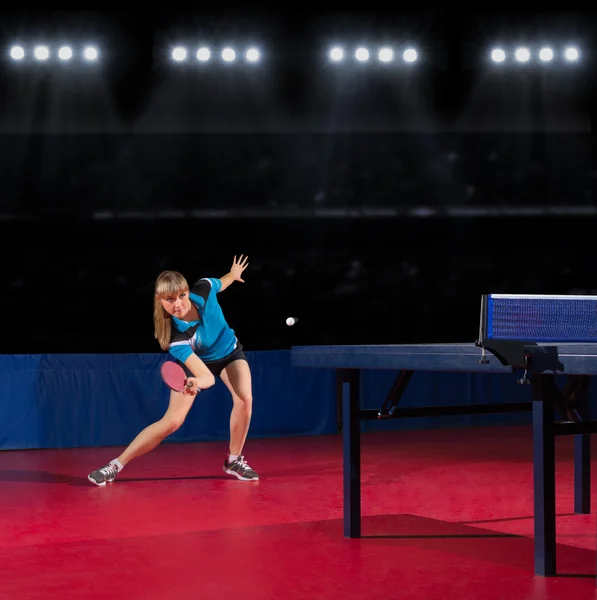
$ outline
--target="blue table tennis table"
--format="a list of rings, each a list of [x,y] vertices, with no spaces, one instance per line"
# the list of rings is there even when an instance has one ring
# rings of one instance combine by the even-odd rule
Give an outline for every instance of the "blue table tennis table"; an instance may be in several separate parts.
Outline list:
[[[574,435],[574,511],[580,514],[590,512],[590,434],[597,431],[597,422],[589,420],[588,394],[591,377],[597,374],[597,296],[511,295],[490,294],[482,296],[479,335],[475,342],[439,344],[346,346],[296,346],[291,349],[292,367],[330,369],[336,372],[338,401],[342,407],[344,526],[344,536],[352,538],[361,538],[360,420],[522,412],[532,412],[534,475],[534,554],[535,574],[545,576],[556,576],[555,437],[565,435]],[[399,402],[413,374],[417,372],[450,371],[501,374],[520,372],[517,384],[528,385],[531,392],[529,402],[505,403],[482,405],[400,408]],[[361,409],[360,387],[362,370],[397,370],[397,378],[387,397],[378,409]],[[566,384],[561,388],[556,384],[563,374]]]

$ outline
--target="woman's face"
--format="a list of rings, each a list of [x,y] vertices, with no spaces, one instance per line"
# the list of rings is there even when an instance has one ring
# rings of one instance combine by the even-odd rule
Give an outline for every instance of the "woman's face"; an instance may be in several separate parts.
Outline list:
[[[174,295],[170,295],[160,299],[162,305],[165,311],[179,319],[183,319],[189,312],[191,308],[191,304],[188,290],[182,291]]]

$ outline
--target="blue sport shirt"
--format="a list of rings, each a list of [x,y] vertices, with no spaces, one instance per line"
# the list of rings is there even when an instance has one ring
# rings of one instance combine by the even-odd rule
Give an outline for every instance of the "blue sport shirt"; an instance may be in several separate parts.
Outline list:
[[[194,351],[205,362],[215,361],[224,358],[234,351],[237,345],[237,339],[234,332],[227,324],[217,298],[217,293],[221,290],[222,284],[220,279],[214,278],[202,278],[192,285],[189,294],[190,301],[196,306],[200,317],[199,321],[186,322],[172,316],[172,329],[170,343],[168,352],[175,358],[183,364]]]

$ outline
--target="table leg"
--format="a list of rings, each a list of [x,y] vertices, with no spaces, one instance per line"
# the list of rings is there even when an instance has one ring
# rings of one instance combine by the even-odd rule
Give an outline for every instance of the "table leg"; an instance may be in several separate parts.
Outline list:
[[[574,436],[574,511],[578,514],[590,514],[590,436],[586,434]]]
[[[544,576],[556,575],[556,527],[555,504],[555,446],[554,423],[554,398],[553,393],[554,387],[553,375],[542,375],[533,376],[533,439],[534,461],[534,507],[535,561],[535,573]]]
[[[590,434],[574,435],[574,511],[578,514],[589,514],[591,493],[590,484],[591,475],[590,470],[590,451],[591,441]],[[588,393],[590,380],[588,376],[583,378],[579,385],[581,389],[580,400],[577,405],[577,410],[583,422],[590,421],[590,410]]]
[[[343,487],[344,509],[344,537],[361,538],[361,511],[360,484],[361,480],[360,447],[360,370],[342,370],[338,374],[342,382],[341,390],[342,396],[343,422]]]

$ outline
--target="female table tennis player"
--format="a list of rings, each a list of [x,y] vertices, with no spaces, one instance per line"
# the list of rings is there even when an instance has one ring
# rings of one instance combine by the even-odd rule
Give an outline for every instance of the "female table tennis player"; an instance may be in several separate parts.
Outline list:
[[[245,282],[241,276],[248,265],[247,257],[234,258],[230,272],[219,279],[213,278],[200,278],[190,289],[186,280],[179,272],[165,271],[159,274],[155,284],[154,307],[154,335],[163,350],[167,350],[176,361],[181,364],[187,373],[190,389],[181,392],[171,391],[169,405],[163,417],[140,432],[120,456],[114,459],[107,465],[89,474],[88,479],[95,484],[102,486],[112,481],[128,462],[152,450],[182,425],[198,392],[214,385],[216,376],[220,377],[231,393],[233,404],[230,420],[230,435],[229,452],[224,459],[223,471],[244,481],[254,481],[259,479],[257,473],[247,464],[242,454],[252,414],[252,391],[250,369],[241,345],[225,319],[216,294],[225,290],[235,281]]]

